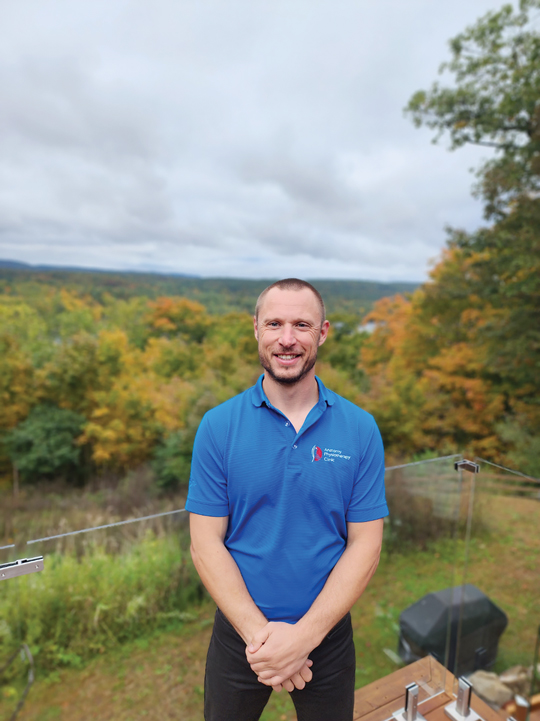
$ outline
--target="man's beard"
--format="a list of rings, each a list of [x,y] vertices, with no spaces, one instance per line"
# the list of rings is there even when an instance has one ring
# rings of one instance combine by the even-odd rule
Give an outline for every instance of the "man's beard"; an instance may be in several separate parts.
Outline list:
[[[301,370],[295,375],[290,375],[285,377],[281,377],[276,374],[269,363],[267,363],[266,359],[259,351],[259,359],[262,366],[267,373],[277,382],[284,385],[294,385],[303,379],[314,367],[317,359],[317,353],[315,353],[311,359],[310,358]]]

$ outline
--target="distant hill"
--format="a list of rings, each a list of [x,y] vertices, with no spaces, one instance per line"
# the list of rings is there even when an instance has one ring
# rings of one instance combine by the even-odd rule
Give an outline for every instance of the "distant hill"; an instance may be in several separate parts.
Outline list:
[[[82,268],[69,268],[43,265],[35,266],[8,260],[0,260],[0,293],[9,292],[24,296],[40,293],[43,286],[65,287],[101,300],[104,294],[125,299],[137,296],[152,298],[163,296],[183,296],[201,302],[212,313],[224,313],[232,311],[252,311],[257,297],[262,290],[276,279],[203,278],[189,275],[134,272],[108,271]],[[385,283],[374,281],[350,280],[310,279],[324,297],[329,314],[340,312],[352,313],[360,317],[370,309],[374,301],[382,297],[413,292],[420,284],[404,282]]]
[[[23,269],[29,269],[33,267],[31,265],[21,262],[8,260],[4,260],[0,259],[0,268]]]
[[[89,273],[112,274],[125,274],[138,275],[140,271],[120,271],[94,268],[90,268],[75,266],[62,266],[50,264],[32,264],[16,261],[0,259],[0,268],[16,269],[34,271],[55,271],[68,272]],[[188,277],[193,278],[200,277],[192,274],[172,273],[164,275],[170,275],[176,277]],[[151,275],[162,275],[161,273],[155,272],[150,272]],[[143,271],[142,274],[149,274]]]

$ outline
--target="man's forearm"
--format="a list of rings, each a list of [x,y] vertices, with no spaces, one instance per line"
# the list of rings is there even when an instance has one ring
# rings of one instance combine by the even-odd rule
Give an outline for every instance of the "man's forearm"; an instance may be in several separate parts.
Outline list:
[[[358,538],[349,543],[340,559],[330,574],[325,585],[306,614],[295,624],[304,636],[312,639],[313,647],[319,644],[340,619],[349,611],[362,594],[376,570],[380,555],[380,544],[376,536],[370,539]]]
[[[249,644],[254,634],[267,623],[267,619],[255,604],[248,591],[236,563],[226,548],[222,545],[221,548],[207,549],[206,553],[198,553],[192,548],[192,556],[194,564],[204,585],[218,606],[245,642]]]
[[[251,642],[253,635],[267,623],[267,619],[255,604],[248,591],[241,574],[235,561],[220,539],[207,538],[204,533],[200,534],[192,534],[191,554],[195,566],[204,585],[218,606],[223,612],[247,645]]]

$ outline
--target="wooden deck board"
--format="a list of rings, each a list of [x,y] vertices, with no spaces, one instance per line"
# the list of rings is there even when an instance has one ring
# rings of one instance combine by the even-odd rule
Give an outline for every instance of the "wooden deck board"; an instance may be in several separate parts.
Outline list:
[[[405,686],[415,681],[419,687],[419,712],[429,721],[449,721],[444,711],[444,707],[456,698],[452,693],[456,681],[453,675],[432,657],[426,657],[360,689],[355,692],[354,721],[385,721],[392,717],[392,713],[404,707]],[[471,707],[486,721],[499,721],[506,718],[506,714],[499,714],[472,693]]]

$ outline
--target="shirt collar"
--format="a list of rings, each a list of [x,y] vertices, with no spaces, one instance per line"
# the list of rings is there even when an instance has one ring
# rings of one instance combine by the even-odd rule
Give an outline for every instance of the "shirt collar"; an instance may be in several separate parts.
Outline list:
[[[263,405],[271,406],[271,405],[263,389],[263,383],[264,373],[258,379],[256,385],[252,387],[252,402],[254,406],[259,407]],[[319,377],[315,376],[318,385],[319,393],[319,404],[325,404],[331,406],[335,403],[335,394],[324,386]]]

